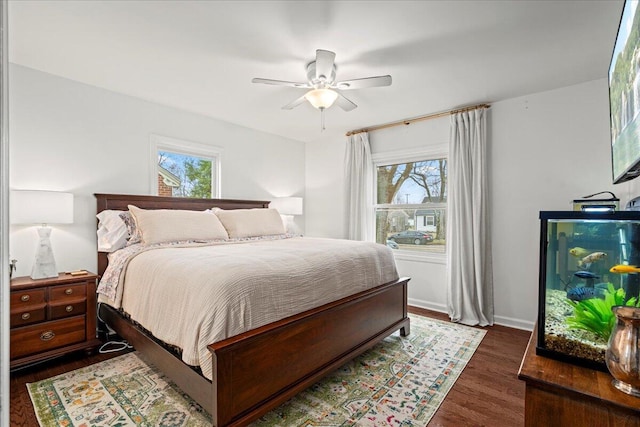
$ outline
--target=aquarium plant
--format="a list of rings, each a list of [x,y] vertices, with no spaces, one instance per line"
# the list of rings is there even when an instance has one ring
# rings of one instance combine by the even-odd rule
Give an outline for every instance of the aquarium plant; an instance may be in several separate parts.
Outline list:
[[[604,290],[604,299],[598,298],[592,298],[579,301],[568,300],[574,310],[574,315],[565,319],[570,328],[584,330],[592,332],[607,342],[614,327],[616,322],[616,318],[612,311],[612,307],[622,305],[640,307],[640,303],[636,297],[626,300],[626,294],[624,289],[620,288],[616,290],[613,285],[609,282],[608,289]]]

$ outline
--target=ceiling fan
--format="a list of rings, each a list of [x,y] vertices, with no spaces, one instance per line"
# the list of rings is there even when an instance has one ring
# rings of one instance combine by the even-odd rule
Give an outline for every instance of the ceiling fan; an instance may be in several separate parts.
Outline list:
[[[302,96],[282,107],[289,110],[295,108],[306,100],[323,113],[325,109],[330,107],[335,103],[345,111],[350,111],[356,108],[356,104],[344,96],[340,91],[392,85],[392,79],[390,75],[370,77],[348,80],[336,81],[335,53],[330,51],[318,49],[316,53],[316,59],[307,65],[307,83],[257,78],[252,79],[252,83],[258,83],[293,87],[298,88],[311,89]],[[321,127],[324,129],[324,122]]]

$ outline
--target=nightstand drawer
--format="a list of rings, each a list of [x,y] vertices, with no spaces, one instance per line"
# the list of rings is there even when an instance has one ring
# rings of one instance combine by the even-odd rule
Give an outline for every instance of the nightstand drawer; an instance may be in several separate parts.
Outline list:
[[[101,342],[96,335],[96,283],[97,275],[89,272],[77,277],[68,273],[61,273],[56,277],[41,279],[32,279],[26,276],[12,278],[10,288],[11,294],[10,365],[12,369],[57,357],[75,351],[84,350],[89,352],[100,346]]]
[[[42,323],[36,325],[19,328],[11,330],[10,343],[10,355],[11,359],[29,355],[84,341],[86,339],[85,328],[85,316],[78,316],[72,318]]]
[[[49,303],[56,303],[67,300],[77,300],[86,296],[86,286],[83,282],[79,284],[75,284],[56,286],[50,288]]]
[[[86,300],[80,300],[78,301],[71,301],[60,304],[52,305],[49,306],[49,319],[53,320],[68,317],[84,314],[86,311]]]
[[[10,301],[11,307],[14,309],[19,309],[23,307],[41,304],[45,302],[45,289],[33,289],[29,290],[11,292]]]
[[[43,303],[39,305],[32,305],[28,307],[24,307],[19,310],[12,309],[10,317],[10,327],[13,328],[27,325],[38,322],[44,321],[46,317],[46,305],[47,304]]]

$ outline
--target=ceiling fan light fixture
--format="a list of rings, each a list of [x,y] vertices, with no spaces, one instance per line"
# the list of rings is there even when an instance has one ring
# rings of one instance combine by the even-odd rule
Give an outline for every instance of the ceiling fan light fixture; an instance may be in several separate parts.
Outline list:
[[[315,89],[308,92],[304,96],[315,108],[320,109],[325,109],[331,107],[336,100],[338,96],[337,92],[329,89],[324,88],[322,89]]]

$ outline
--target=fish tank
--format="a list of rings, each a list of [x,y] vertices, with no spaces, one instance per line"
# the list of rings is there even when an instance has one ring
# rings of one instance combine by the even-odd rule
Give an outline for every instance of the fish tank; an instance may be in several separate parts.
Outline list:
[[[638,302],[640,290],[640,212],[634,211],[595,213],[568,211],[541,211],[540,216],[541,225],[540,248],[537,354],[596,369],[606,371],[605,354],[609,337],[616,321],[610,307],[618,305],[640,306]]]

